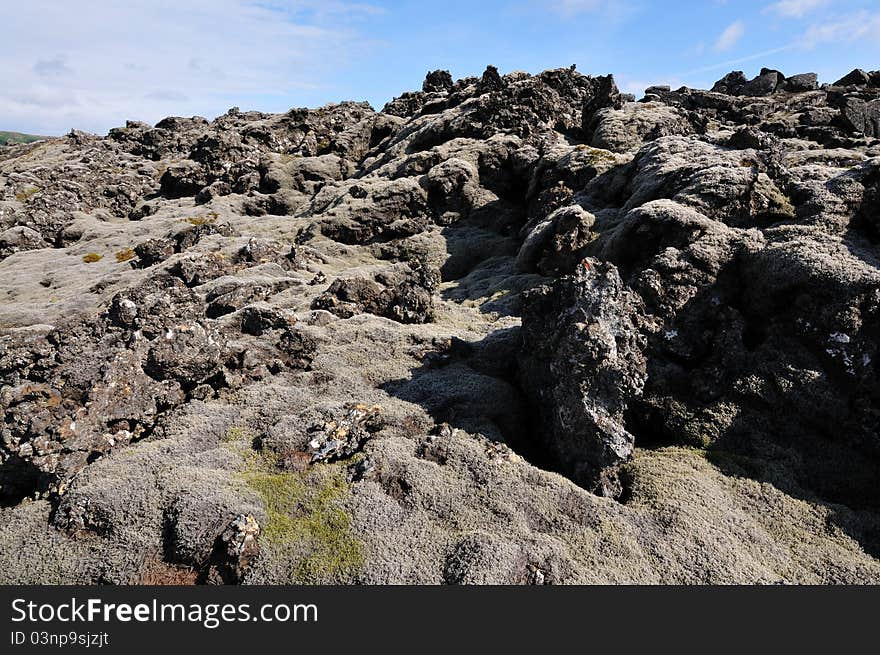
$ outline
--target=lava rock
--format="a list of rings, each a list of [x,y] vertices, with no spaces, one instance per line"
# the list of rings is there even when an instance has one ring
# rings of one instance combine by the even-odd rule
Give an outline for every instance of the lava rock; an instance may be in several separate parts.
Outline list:
[[[847,87],[850,86],[866,86],[871,83],[871,79],[868,73],[861,69],[855,69],[842,78],[834,82],[833,86]]]
[[[436,70],[428,73],[421,89],[425,92],[438,92],[449,91],[453,86],[453,80],[451,74],[446,70]]]
[[[343,318],[349,318],[360,313],[370,313],[404,323],[425,323],[433,320],[433,293],[439,281],[439,275],[427,265],[414,263],[398,265],[369,277],[338,278],[313,304],[313,309],[324,309]]]
[[[172,256],[175,252],[175,243],[169,239],[163,238],[158,239],[150,239],[136,245],[134,251],[138,258],[137,265],[142,268],[146,268],[162,262]]]
[[[741,71],[734,71],[726,75],[715,83],[712,88],[712,92],[733,95],[739,95],[742,89],[748,82],[745,74]]]
[[[786,79],[784,83],[785,90],[795,93],[813,91],[818,90],[818,78],[816,73],[804,73],[791,76]]]
[[[221,344],[217,340],[217,336],[197,323],[170,328],[161,336],[154,341],[148,352],[144,370],[151,376],[158,380],[173,379],[185,386],[192,386],[207,379],[217,371],[222,350]]]
[[[212,553],[208,571],[206,577],[206,582],[210,584],[237,584],[242,581],[246,573],[260,553],[260,549],[258,539],[261,532],[259,524],[253,515],[242,515],[235,518],[218,538]]]
[[[520,356],[520,381],[541,414],[543,439],[563,470],[581,485],[602,495],[618,497],[624,492],[619,468],[632,457],[634,439],[625,426],[624,417],[629,401],[641,394],[646,379],[645,338],[638,329],[645,316],[641,300],[624,286],[615,267],[592,259],[585,259],[574,274],[525,293],[523,300],[523,344]]]

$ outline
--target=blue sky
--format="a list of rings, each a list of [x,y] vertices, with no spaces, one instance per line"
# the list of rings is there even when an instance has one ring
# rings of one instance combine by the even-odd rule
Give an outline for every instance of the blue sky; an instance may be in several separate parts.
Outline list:
[[[823,81],[833,81],[855,67],[880,69],[880,0],[719,0],[687,1],[611,0],[381,1],[347,2],[340,0],[69,0],[31,0],[5,13],[4,35],[0,47],[0,129],[59,135],[72,127],[102,133],[130,118],[154,123],[168,114],[216,116],[232,106],[273,112],[345,99],[367,100],[377,108],[404,90],[418,89],[427,70],[447,67],[455,78],[479,74],[489,62],[504,72],[515,70],[534,72],[576,63],[580,72],[597,74],[614,73],[620,88],[639,94],[650,83],[707,87],[731,69],[741,69],[753,76],[764,64],[790,74],[815,70]]]

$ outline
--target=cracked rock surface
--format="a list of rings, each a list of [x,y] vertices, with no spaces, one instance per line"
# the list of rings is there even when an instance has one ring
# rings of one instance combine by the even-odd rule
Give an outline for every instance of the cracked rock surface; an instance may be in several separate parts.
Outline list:
[[[503,75],[491,65],[481,77],[454,80],[446,70],[428,73],[421,91],[404,93],[380,110],[352,102],[274,114],[234,109],[213,120],[170,117],[153,126],[132,121],[102,137],[80,133],[0,150],[0,581],[7,583],[439,583],[462,584],[665,583],[879,583],[880,567],[880,73],[857,70],[833,84],[767,69],[751,80],[734,71],[707,90],[649,87],[641,100],[619,93],[611,76],[583,76],[572,68]]]

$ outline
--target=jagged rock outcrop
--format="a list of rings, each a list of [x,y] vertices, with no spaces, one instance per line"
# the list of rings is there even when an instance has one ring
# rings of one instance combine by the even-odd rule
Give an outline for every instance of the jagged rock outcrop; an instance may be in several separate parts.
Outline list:
[[[207,583],[267,583],[880,582],[880,441],[880,204],[880,76],[860,69],[829,85],[812,74],[730,73],[708,90],[651,86],[640,101],[619,92],[612,77],[582,75],[573,68],[505,75],[490,65],[481,76],[455,80],[447,70],[429,72],[420,90],[402,94],[380,110],[350,102],[273,114],[234,109],[215,119],[170,117],[153,126],[133,121],[103,137],[73,131],[64,137],[4,148],[0,156],[0,573],[3,582],[133,583],[164,574]]]
[[[645,337],[642,333],[645,312],[638,297],[626,289],[614,266],[588,258],[583,260],[574,274],[563,278],[551,286],[539,287],[524,293],[522,362],[520,373],[523,385],[543,413],[548,448],[559,462],[560,468],[585,487],[606,496],[621,496],[622,490],[618,467],[633,457],[634,439],[624,426],[624,416],[630,401],[641,395],[646,380]]]

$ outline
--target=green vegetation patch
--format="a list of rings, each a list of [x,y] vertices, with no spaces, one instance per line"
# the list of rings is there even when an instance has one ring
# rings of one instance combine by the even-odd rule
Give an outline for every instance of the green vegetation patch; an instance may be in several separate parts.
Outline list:
[[[279,552],[300,552],[304,554],[294,562],[292,573],[298,583],[311,584],[349,580],[362,569],[364,558],[362,543],[352,534],[350,517],[341,505],[350,490],[343,464],[315,465],[304,471],[283,470],[274,456],[244,448],[249,440],[249,431],[239,428],[232,428],[223,440],[244,455],[245,466],[240,475],[244,482],[261,496],[268,518],[262,529],[260,540],[265,548]]]
[[[7,145],[8,141],[14,144],[23,144],[38,141],[48,137],[8,131],[0,131],[0,147]]]
[[[233,425],[221,439],[221,443],[231,443],[242,442],[253,439],[253,434],[249,429]]]

